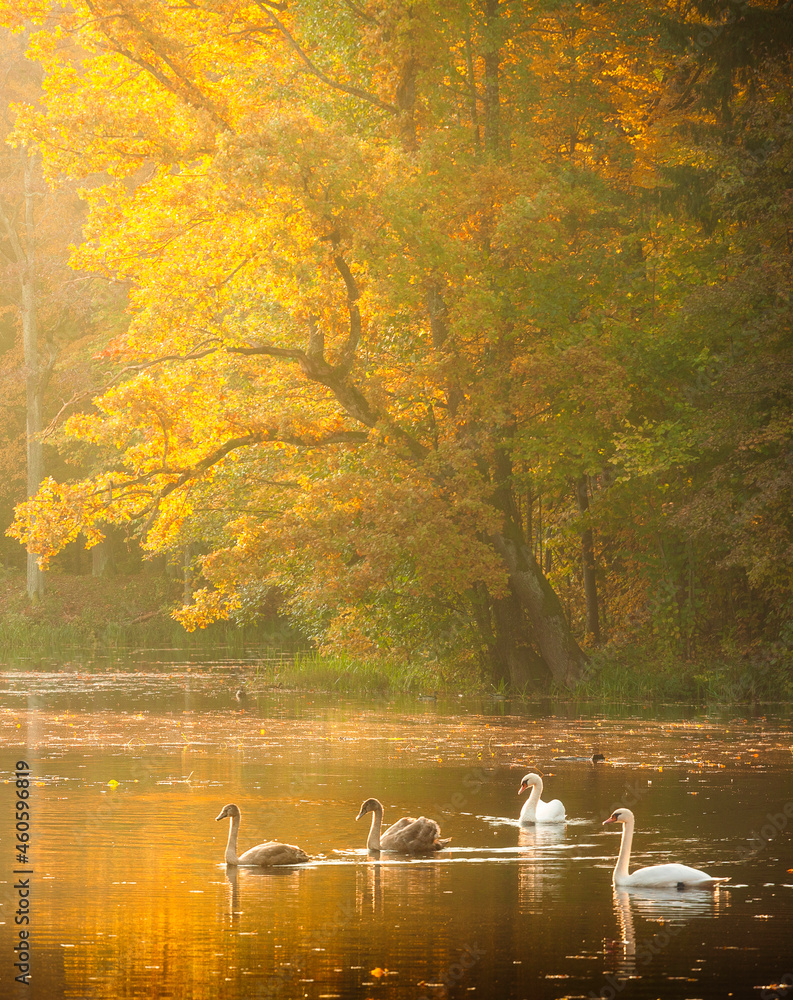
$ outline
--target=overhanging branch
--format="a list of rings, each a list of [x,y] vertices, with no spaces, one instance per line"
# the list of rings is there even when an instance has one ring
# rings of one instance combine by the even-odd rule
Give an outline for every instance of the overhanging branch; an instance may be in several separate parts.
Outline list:
[[[141,517],[148,511],[149,515],[142,529],[144,534],[148,531],[156,516],[161,502],[170,494],[203,475],[234,451],[264,443],[280,443],[308,449],[320,448],[336,444],[363,444],[368,438],[368,433],[357,431],[335,431],[320,435],[315,438],[281,433],[274,429],[267,429],[231,438],[215,449],[194,465],[177,473],[177,470],[164,468],[154,469],[125,483],[117,484],[116,488],[123,492],[132,486],[137,490],[163,475],[176,475],[175,479],[159,489],[152,497],[151,502],[135,516]]]

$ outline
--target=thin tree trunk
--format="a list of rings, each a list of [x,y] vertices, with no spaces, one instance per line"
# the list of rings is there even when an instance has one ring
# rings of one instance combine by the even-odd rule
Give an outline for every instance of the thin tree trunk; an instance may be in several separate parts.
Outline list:
[[[25,160],[24,179],[25,214],[25,243],[21,279],[21,303],[26,384],[27,434],[27,494],[29,498],[35,495],[44,477],[43,447],[40,438],[43,426],[42,383],[39,361],[35,279],[36,273],[35,244],[35,228],[32,156],[28,153]],[[44,575],[38,564],[36,556],[28,551],[27,560],[27,591],[30,598],[35,599],[42,595],[44,590]]]
[[[106,539],[91,548],[92,576],[95,578],[101,578],[107,576],[111,561],[111,553],[109,541]]]
[[[465,34],[466,52],[466,63],[467,79],[469,90],[469,105],[474,145],[478,151],[481,145],[481,140],[479,120],[477,105],[476,78],[474,69],[473,54],[470,30],[470,24],[466,24]]]
[[[583,580],[584,586],[586,610],[586,633],[596,645],[600,642],[600,631],[599,608],[594,551],[594,542],[592,528],[587,524],[581,534]],[[587,477],[581,477],[576,484],[576,494],[579,510],[584,517],[588,512],[589,508]]]
[[[500,83],[499,77],[500,67],[500,29],[499,0],[485,0],[485,32],[483,60],[484,64],[484,129],[485,147],[488,152],[497,153],[501,144]]]
[[[413,153],[418,149],[418,135],[415,117],[416,83],[417,61],[410,55],[405,61],[401,70],[399,83],[396,92],[396,102],[400,112],[400,122],[403,146],[406,152]]]
[[[44,476],[43,449],[40,438],[43,422],[43,393],[51,366],[42,373],[39,359],[36,291],[35,224],[33,179],[34,167],[33,158],[27,150],[23,150],[23,210],[22,235],[17,230],[17,220],[20,210],[9,215],[4,204],[0,203],[0,218],[18,269],[21,294],[20,298],[26,390],[27,448],[27,494],[29,498],[35,495]],[[27,593],[32,600],[41,596],[44,588],[44,574],[38,565],[37,556],[29,551],[27,555]]]
[[[185,606],[189,605],[193,598],[192,550],[192,546],[189,542],[184,546],[183,557],[183,602]]]

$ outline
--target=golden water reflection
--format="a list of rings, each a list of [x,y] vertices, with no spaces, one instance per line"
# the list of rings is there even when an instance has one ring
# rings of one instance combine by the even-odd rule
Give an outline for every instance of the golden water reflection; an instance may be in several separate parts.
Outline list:
[[[676,997],[684,980],[698,996],[740,983],[750,988],[769,981],[793,931],[790,830],[782,826],[752,855],[752,838],[791,798],[789,731],[766,722],[640,726],[595,721],[414,715],[325,703],[295,719],[225,711],[192,714],[0,710],[4,770],[22,754],[32,766],[33,947],[36,998],[111,998],[371,997],[396,998],[476,996],[512,1000],[597,995],[615,976],[627,997]],[[599,822],[627,798],[643,821],[634,846],[637,865],[667,853],[731,877],[732,884],[711,895],[613,893],[610,879],[618,844]],[[435,856],[410,859],[365,851],[366,832],[354,821],[362,799],[379,796],[390,817],[421,814],[436,817],[452,844]],[[272,837],[299,845],[316,859],[308,865],[278,870],[233,869],[222,864],[227,827],[214,821],[221,807],[232,800],[242,808],[241,850]],[[516,783],[529,760],[545,767],[549,789],[566,804],[568,823],[521,828],[517,822]],[[15,938],[12,857],[4,854],[0,887],[0,998],[16,999],[8,961]],[[552,761],[553,755],[593,742],[593,728],[611,760],[604,766]],[[13,842],[12,787],[1,785],[0,851]]]
[[[722,889],[708,890],[665,888],[641,888],[627,889],[613,887],[614,909],[620,934],[621,956],[616,973],[620,980],[630,980],[641,974],[642,969],[650,966],[664,954],[678,936],[687,932],[692,921],[697,918],[712,919],[725,912],[729,902]]]

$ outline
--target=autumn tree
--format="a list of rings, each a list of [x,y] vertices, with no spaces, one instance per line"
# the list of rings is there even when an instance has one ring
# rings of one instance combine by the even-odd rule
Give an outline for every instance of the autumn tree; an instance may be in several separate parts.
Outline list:
[[[95,543],[108,523],[136,524],[151,552],[174,552],[199,543],[206,585],[179,614],[189,628],[238,612],[269,586],[283,589],[292,612],[319,641],[413,656],[479,650],[493,679],[575,681],[586,662],[571,625],[596,638],[602,609],[656,601],[667,578],[679,610],[678,578],[648,570],[663,541],[679,511],[704,494],[708,422],[717,418],[710,401],[692,397],[721,334],[712,328],[696,331],[694,302],[713,288],[727,248],[745,239],[722,196],[731,156],[707,152],[715,166],[702,168],[702,136],[719,132],[705,88],[722,72],[690,42],[703,10],[662,3],[593,4],[480,2],[349,5],[212,2],[170,7],[146,0],[92,1],[42,17],[37,5],[13,4],[40,26],[30,49],[46,70],[47,107],[20,106],[16,132],[40,151],[50,176],[104,177],[85,193],[90,215],[76,265],[130,284],[131,327],[104,352],[118,371],[91,411],[72,414],[64,429],[101,455],[101,472],[76,482],[48,481],[20,513],[15,533],[44,559],[81,533]],[[774,94],[786,93],[780,54],[759,47],[759,74]],[[572,578],[587,600],[563,604],[558,595]],[[729,108],[753,104],[749,88],[728,97]],[[756,301],[736,322],[764,314]]]
[[[660,9],[659,36],[668,55],[660,97],[648,110],[644,134],[654,153],[638,199],[645,224],[626,247],[635,268],[629,307],[615,316],[629,332],[618,356],[637,404],[611,438],[610,473],[592,480],[613,618],[624,636],[629,616],[673,653],[693,656],[719,647],[751,649],[763,638],[776,640],[788,630],[791,591],[780,568],[790,555],[790,514],[773,498],[783,496],[789,484],[788,433],[782,429],[791,405],[790,214],[787,174],[791,145],[789,120],[792,37],[789,11],[774,3],[724,5],[696,3]]]

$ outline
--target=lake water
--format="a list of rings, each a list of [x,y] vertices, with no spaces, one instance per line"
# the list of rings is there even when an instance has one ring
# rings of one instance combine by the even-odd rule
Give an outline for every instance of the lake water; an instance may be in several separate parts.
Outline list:
[[[7,673],[0,676],[0,998],[312,998],[560,1000],[564,998],[793,998],[793,760],[790,716],[743,718],[666,710],[663,722],[648,708],[621,718],[563,710],[544,718],[535,707],[482,702],[401,700],[376,704],[272,691],[236,704],[232,679],[216,671],[173,667],[170,673]],[[620,837],[601,822],[620,804],[633,808],[637,823],[632,866],[678,860],[731,880],[717,891],[613,892],[611,879]],[[436,856],[408,859],[364,850],[369,820],[354,821],[363,798],[380,798],[387,823],[405,815],[432,815],[453,842]],[[272,838],[299,845],[316,859],[306,866],[278,870],[227,869],[222,860],[229,826],[214,819],[228,801],[241,806],[240,850]],[[542,769],[546,798],[561,798],[569,817],[565,826],[519,828],[519,780],[529,769]],[[29,874],[16,874],[14,774],[17,760],[31,765]],[[27,878],[31,986],[16,984],[17,911]],[[607,762],[553,761],[554,756],[587,756],[597,748]]]

